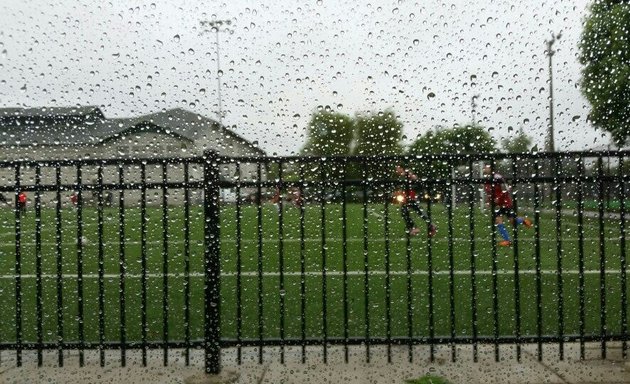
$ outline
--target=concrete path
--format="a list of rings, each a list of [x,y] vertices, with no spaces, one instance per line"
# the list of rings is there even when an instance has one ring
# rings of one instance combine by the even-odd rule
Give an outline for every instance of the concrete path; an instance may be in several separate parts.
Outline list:
[[[49,383],[185,383],[189,384],[222,383],[401,383],[427,375],[440,376],[453,383],[630,383],[630,359],[622,360],[620,344],[610,342],[607,360],[601,360],[599,344],[587,344],[586,360],[579,360],[579,344],[565,344],[565,360],[559,362],[557,345],[544,345],[542,361],[538,361],[536,345],[523,345],[521,361],[516,361],[515,346],[503,344],[500,348],[500,362],[495,362],[493,346],[480,346],[478,362],[472,362],[472,346],[457,347],[457,358],[454,363],[451,359],[451,348],[446,346],[437,347],[434,361],[430,362],[428,346],[414,347],[414,362],[408,363],[408,351],[406,347],[392,347],[392,363],[387,362],[386,346],[371,346],[371,363],[365,363],[365,348],[360,346],[350,347],[350,362],[345,364],[343,347],[330,347],[328,351],[328,364],[322,363],[322,347],[308,347],[306,364],[301,363],[301,351],[299,347],[285,348],[285,364],[280,364],[279,348],[264,348],[264,364],[258,364],[258,349],[243,349],[243,361],[241,365],[236,364],[236,353],[234,349],[225,350],[222,357],[223,373],[217,377],[203,375],[203,356],[201,351],[193,351],[190,366],[185,366],[182,351],[174,350],[169,353],[169,367],[162,366],[162,355],[160,351],[150,351],[147,368],[140,365],[140,354],[136,351],[129,351],[127,367],[120,367],[118,351],[108,351],[106,367],[100,368],[98,360],[98,352],[86,351],[86,366],[78,367],[78,352],[66,352],[66,365],[62,369],[56,366],[56,354],[45,352],[43,367],[38,368],[35,353],[25,352],[22,368],[15,367],[14,352],[1,352],[0,383]]]

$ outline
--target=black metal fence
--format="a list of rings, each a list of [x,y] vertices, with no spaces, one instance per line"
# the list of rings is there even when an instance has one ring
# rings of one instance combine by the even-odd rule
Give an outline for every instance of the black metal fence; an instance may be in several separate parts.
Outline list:
[[[183,349],[188,364],[191,349],[204,349],[207,373],[219,372],[222,348],[235,347],[240,364],[243,348],[255,347],[262,363],[265,347],[279,348],[283,363],[287,346],[301,347],[301,359],[306,362],[307,346],[321,345],[325,363],[330,345],[343,345],[346,361],[350,359],[348,345],[364,344],[368,362],[372,345],[386,345],[390,362],[392,345],[406,345],[410,362],[417,344],[429,345],[432,360],[438,345],[450,346],[455,361],[457,344],[472,344],[475,360],[479,343],[493,344],[498,361],[501,344],[515,344],[519,360],[522,344],[535,343],[541,360],[543,343],[557,343],[563,360],[565,342],[580,342],[580,357],[585,358],[585,342],[600,342],[602,359],[606,357],[608,342],[620,342],[624,359],[628,355],[626,221],[629,152],[574,152],[570,153],[444,155],[410,157],[256,158],[229,158],[210,153],[200,158],[0,162],[1,191],[10,206],[0,212],[2,219],[0,277],[0,352],[16,354],[17,364],[21,366],[23,350],[36,350],[40,366],[46,350],[57,350],[58,365],[64,365],[64,350],[78,350],[81,366],[86,348],[99,350],[101,366],[105,365],[105,349],[119,349],[121,365],[126,365],[128,349],[139,350],[146,366],[148,349],[162,349],[165,366],[173,349]],[[514,211],[529,212],[532,229],[510,225],[510,247],[500,247],[493,212],[499,208],[493,199],[485,200],[484,186],[494,187],[496,182],[481,175],[484,164],[503,175],[514,197]],[[413,189],[426,217],[415,219],[421,234],[406,227],[398,207]],[[423,219],[437,225],[437,236],[428,238]],[[393,171],[398,164],[410,171],[401,176]]]

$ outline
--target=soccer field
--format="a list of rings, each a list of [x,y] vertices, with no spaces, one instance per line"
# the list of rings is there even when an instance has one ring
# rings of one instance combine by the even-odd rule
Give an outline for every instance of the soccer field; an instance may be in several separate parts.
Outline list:
[[[221,206],[221,338],[226,339],[374,338],[405,337],[495,336],[537,336],[539,319],[542,335],[600,335],[603,319],[607,335],[622,333],[622,266],[619,220],[604,220],[605,279],[601,281],[599,219],[584,217],[582,259],[577,216],[562,216],[562,260],[558,263],[555,214],[541,212],[539,271],[537,267],[535,229],[519,229],[518,256],[515,260],[514,248],[497,248],[494,256],[489,212],[474,211],[474,238],[471,244],[469,209],[463,205],[453,209],[452,254],[449,247],[447,210],[440,204],[433,205],[431,214],[439,230],[430,247],[425,235],[407,240],[398,206],[378,204],[346,204],[345,230],[341,204],[334,203],[306,206],[303,221],[298,208],[284,206],[281,231],[277,207],[269,204],[260,207],[241,206],[241,219],[237,222],[235,205]],[[42,209],[40,250],[37,246],[35,211],[28,211],[20,222],[20,278],[16,274],[15,213],[11,210],[0,211],[0,343],[11,344],[18,340],[17,312],[21,312],[21,342],[36,342],[39,334],[43,342],[76,341],[98,342],[101,333],[106,341],[120,341],[122,328],[127,341],[199,340],[203,338],[204,310],[203,287],[203,209],[193,206],[187,219],[182,206],[171,206],[165,221],[162,208],[147,208],[144,235],[140,209],[125,208],[124,244],[122,248],[118,208],[104,208],[102,228],[102,265],[99,261],[99,229],[97,208],[83,208],[81,264],[78,260],[77,210],[63,209],[58,233],[54,209]],[[22,304],[16,307],[16,287],[19,282]],[[124,249],[124,277],[121,281],[121,253]],[[100,313],[99,290],[105,295]],[[38,290],[41,294],[41,308],[37,304]],[[578,274],[582,260],[584,275]],[[76,278],[81,267],[83,280]],[[37,253],[41,255],[39,271]]]

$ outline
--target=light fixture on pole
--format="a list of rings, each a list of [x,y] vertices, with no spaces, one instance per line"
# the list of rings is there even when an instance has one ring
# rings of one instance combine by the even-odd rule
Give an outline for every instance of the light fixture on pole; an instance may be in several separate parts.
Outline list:
[[[471,104],[472,124],[473,126],[476,125],[476,108],[477,106],[476,99],[479,98],[479,95],[473,95],[471,99]]]
[[[201,34],[205,32],[215,32],[216,38],[216,48],[217,70],[217,82],[218,104],[218,113],[219,124],[223,126],[222,122],[223,114],[222,109],[221,86],[220,54],[219,32],[223,32],[234,33],[229,27],[231,24],[231,20],[215,20],[209,21],[205,20],[200,22],[201,26],[204,28]]]
[[[549,59],[549,107],[550,111],[549,122],[549,128],[546,148],[548,152],[555,152],[554,137],[554,127],[553,96],[553,74],[552,59],[555,52],[553,49],[553,45],[556,41],[560,39],[562,35],[561,32],[557,34],[552,36],[551,40],[546,40],[547,48],[546,53]]]

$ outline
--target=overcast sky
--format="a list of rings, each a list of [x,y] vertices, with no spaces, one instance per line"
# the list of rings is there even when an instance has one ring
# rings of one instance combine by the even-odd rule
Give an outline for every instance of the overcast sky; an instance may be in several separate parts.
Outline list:
[[[449,126],[471,121],[471,96],[478,95],[477,117],[496,139],[511,135],[521,127],[542,147],[549,120],[549,87],[545,39],[562,30],[554,61],[554,84],[556,149],[582,149],[605,146],[610,139],[586,123],[587,105],[577,86],[580,76],[577,47],[589,1],[494,0],[426,2],[375,0],[369,2],[345,1],[241,1],[47,1],[3,0],[0,4],[0,107],[100,105],[107,117],[126,117],[180,106],[212,118],[217,118],[217,71],[215,34],[201,34],[200,20],[231,19],[232,33],[222,32],[219,37],[224,123],[271,154],[292,154],[303,145],[309,115],[321,105],[349,114],[393,108],[403,122],[406,143],[437,125]]]

